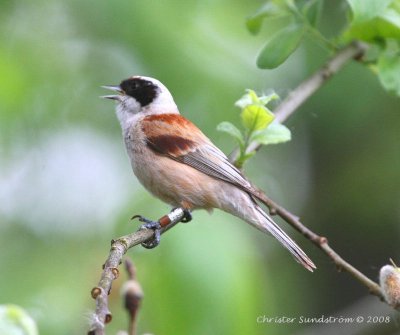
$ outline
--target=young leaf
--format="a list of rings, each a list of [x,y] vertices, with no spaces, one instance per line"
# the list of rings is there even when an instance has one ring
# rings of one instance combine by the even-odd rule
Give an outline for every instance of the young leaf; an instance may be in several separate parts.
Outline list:
[[[245,93],[240,99],[236,101],[234,105],[237,107],[241,108],[239,109],[243,109],[247,106],[253,104],[253,101],[249,93]]]
[[[219,123],[216,130],[227,133],[238,140],[238,142],[242,145],[244,145],[244,138],[242,134],[238,128],[231,123],[226,121]]]
[[[316,27],[318,23],[323,4],[323,0],[310,0],[305,3],[302,9],[302,11],[304,15],[305,16],[312,27]]]
[[[394,26],[394,29],[400,29],[400,3],[397,7],[397,9],[394,5],[393,8],[390,7],[385,10],[380,16],[381,19],[391,25]]]
[[[260,30],[264,19],[270,17],[278,17],[287,15],[291,14],[284,7],[277,4],[273,2],[269,1],[262,6],[256,13],[249,17],[246,21],[246,25],[249,31],[254,35],[258,34]]]
[[[274,118],[274,114],[267,109],[263,106],[258,104],[252,104],[244,108],[241,114],[243,124],[247,130],[251,131],[250,132],[262,129],[272,122]]]
[[[393,38],[400,39],[400,0],[385,0],[381,2],[375,1],[375,6],[372,7],[376,9],[373,14],[370,8],[365,8],[364,0],[347,0],[352,2],[355,7],[352,7],[354,19],[348,30],[343,35],[343,41],[350,41],[354,39],[358,39],[374,43],[378,40],[381,40],[385,38]],[[370,0],[366,0],[366,4],[370,2]],[[359,11],[357,16],[357,10]]]
[[[240,98],[240,99],[235,102],[235,106],[239,107],[239,108],[243,109],[249,105],[254,104],[267,105],[269,102],[274,100],[279,99],[279,97],[276,93],[272,93],[268,95],[264,95],[259,97],[257,95],[253,90],[247,89],[247,93]]]
[[[286,142],[291,140],[291,133],[289,129],[285,126],[281,124],[277,123],[273,123],[265,129],[260,130],[253,133],[249,141],[255,141],[259,143],[264,145],[281,143]]]
[[[266,105],[270,102],[274,100],[280,99],[279,98],[279,97],[276,93],[272,93],[266,96],[263,96],[259,97],[259,100],[261,104]]]
[[[386,90],[391,91],[400,96],[400,56],[397,54],[388,55],[390,54],[383,54],[379,59],[377,65],[379,79],[381,83]]]
[[[277,33],[269,40],[260,53],[257,59],[257,67],[264,69],[272,69],[277,67],[285,61],[295,50],[298,46],[301,41],[305,31],[304,25],[300,23],[293,22],[293,23],[281,30]]]
[[[385,10],[394,0],[347,0],[352,10],[353,14],[353,23],[356,24],[363,22],[369,21],[374,18],[382,14]]]

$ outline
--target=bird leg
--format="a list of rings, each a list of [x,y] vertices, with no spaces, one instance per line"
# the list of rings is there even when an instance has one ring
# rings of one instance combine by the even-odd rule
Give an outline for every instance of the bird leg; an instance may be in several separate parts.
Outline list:
[[[174,225],[178,222],[186,223],[192,221],[192,216],[189,209],[181,208],[173,208],[169,214],[164,216],[157,221],[153,221],[146,218],[140,215],[135,215],[131,218],[132,220],[137,218],[140,222],[146,223],[140,226],[139,230],[144,229],[150,229],[154,230],[154,236],[150,239],[142,243],[142,246],[148,249],[152,249],[159,245],[161,233],[169,229],[172,222]],[[183,216],[181,215],[183,211]]]
[[[180,221],[180,222],[185,223],[187,223],[191,221],[192,220],[191,209],[193,208],[193,204],[185,200],[184,200],[182,201],[181,202],[180,207],[183,211],[184,215]],[[175,208],[171,211],[173,211],[177,208]]]
[[[181,208],[184,214],[184,215],[180,221],[180,222],[185,223],[187,223],[191,221],[192,219],[192,215],[190,210],[183,207],[180,207]],[[177,209],[180,208],[178,207],[176,207],[171,210],[171,213]]]
[[[139,230],[144,229],[150,229],[154,230],[154,234],[153,238],[149,240],[142,243],[141,244],[144,248],[150,249],[154,248],[158,246],[160,242],[161,230],[162,226],[161,226],[160,222],[153,221],[143,217],[144,216],[138,215],[134,215],[131,219],[139,218],[137,219],[141,222],[145,222],[145,224],[141,225],[139,229]]]

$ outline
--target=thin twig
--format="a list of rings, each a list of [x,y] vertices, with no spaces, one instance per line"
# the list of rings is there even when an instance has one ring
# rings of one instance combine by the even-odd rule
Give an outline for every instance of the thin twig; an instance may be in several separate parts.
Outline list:
[[[117,279],[119,275],[118,267],[120,264],[123,256],[130,248],[147,241],[154,236],[154,231],[147,229],[141,229],[133,233],[123,236],[111,242],[111,248],[107,259],[104,265],[100,280],[97,286],[92,289],[91,294],[96,301],[96,309],[91,321],[88,335],[105,335],[105,324],[109,323],[112,319],[112,315],[108,308],[108,295],[111,290],[113,280]],[[161,233],[165,232],[177,224],[185,217],[185,211],[181,208],[176,208],[168,214],[159,219],[158,221],[162,227]]]
[[[316,72],[313,75],[303,82],[286,97],[278,107],[274,110],[276,122],[277,121],[281,123],[285,121],[314,93],[326,83],[329,79],[346,65],[350,61],[354,59],[359,59],[364,54],[367,49],[367,45],[359,41],[355,41],[336,53],[334,57],[332,58]]]
[[[378,284],[371,280],[357,269],[347,262],[333,249],[329,246],[327,238],[320,236],[302,224],[299,218],[283,207],[279,205],[268,197],[261,191],[259,189],[259,193],[263,198],[263,202],[269,207],[271,215],[278,215],[318,247],[332,260],[339,270],[344,270],[351,275],[361,283],[368,288],[369,292],[383,300],[384,300],[383,292]]]

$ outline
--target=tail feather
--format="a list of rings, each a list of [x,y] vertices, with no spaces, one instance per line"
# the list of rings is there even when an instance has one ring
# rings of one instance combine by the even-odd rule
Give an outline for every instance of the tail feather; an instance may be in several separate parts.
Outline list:
[[[264,233],[268,233],[277,239],[279,243],[287,249],[291,253],[295,260],[308,270],[312,272],[316,267],[312,261],[292,239],[269,217],[257,203],[253,195],[249,194],[238,188],[229,184],[224,184],[223,194],[227,197],[223,197],[221,202],[215,206],[227,212],[240,218]]]
[[[297,262],[304,266],[308,270],[312,272],[316,267],[314,263],[311,260],[295,242],[274,222],[259,206],[255,204],[255,209],[260,215],[257,216],[261,219],[255,220],[245,220],[249,223],[261,231],[270,233],[274,237],[290,252]]]

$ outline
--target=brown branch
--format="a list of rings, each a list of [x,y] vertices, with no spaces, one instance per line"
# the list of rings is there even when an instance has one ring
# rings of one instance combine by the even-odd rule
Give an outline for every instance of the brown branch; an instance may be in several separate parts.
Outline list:
[[[108,308],[108,295],[111,290],[113,280],[117,279],[119,275],[118,267],[121,263],[122,257],[130,248],[147,241],[153,237],[155,231],[147,229],[139,229],[138,231],[121,237],[111,242],[111,248],[107,259],[104,265],[100,280],[97,286],[92,289],[91,295],[96,301],[96,309],[91,321],[88,335],[105,335],[105,324],[109,323],[112,319],[112,315]],[[162,228],[161,233],[165,232],[177,224],[185,217],[185,211],[181,208],[176,208],[167,215],[164,216],[158,220]]]
[[[346,65],[350,61],[354,59],[360,59],[367,49],[367,45],[358,41],[354,41],[336,53],[334,57],[332,58],[310,77],[303,82],[286,97],[278,107],[274,110],[276,120],[281,123],[285,121],[314,93],[320,88],[334,75]]]
[[[333,249],[329,246],[327,238],[320,236],[302,224],[299,218],[272,200],[259,190],[259,194],[263,197],[263,202],[269,207],[271,215],[278,215],[318,247],[332,260],[339,270],[343,270],[347,272],[360,282],[362,284],[367,287],[370,293],[378,297],[382,300],[384,300],[384,295],[379,285],[370,279],[346,261]]]

